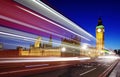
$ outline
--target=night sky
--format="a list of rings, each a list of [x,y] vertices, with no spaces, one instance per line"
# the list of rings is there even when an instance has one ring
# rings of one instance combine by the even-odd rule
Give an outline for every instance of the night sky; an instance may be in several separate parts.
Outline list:
[[[68,18],[77,24],[84,29],[90,33],[94,36],[95,36],[95,30],[98,20],[99,17],[101,17],[103,22],[103,24],[105,28],[105,47],[111,49],[119,49],[120,47],[120,41],[119,43],[120,37],[120,28],[119,30],[120,26],[120,19],[119,21],[120,15],[120,4],[119,0],[41,0],[44,2],[54,9],[55,10],[62,14],[66,17]]]

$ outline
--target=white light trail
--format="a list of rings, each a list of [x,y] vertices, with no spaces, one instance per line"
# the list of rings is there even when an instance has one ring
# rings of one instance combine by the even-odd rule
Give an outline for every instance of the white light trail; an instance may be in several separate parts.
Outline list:
[[[67,31],[80,37],[89,41],[91,40],[87,38],[86,38],[83,36],[72,31],[56,23],[50,20],[46,19],[46,18],[39,15],[30,11],[19,6],[16,7],[21,8],[19,9],[23,10],[35,16],[44,20],[48,22],[61,28]]]
[[[29,40],[34,41],[36,40],[34,38],[30,38],[23,36],[12,34],[10,33],[0,32],[0,34],[6,35],[14,37],[21,38],[25,40]]]
[[[33,0],[34,2],[46,9],[51,12],[55,15],[62,19],[63,20],[64,20],[69,23],[73,25],[72,26],[76,27],[77,28],[85,33],[89,36],[94,38],[94,36],[93,36],[81,28],[79,27],[74,23],[67,18],[65,17],[61,14],[57,12],[45,4],[39,0]],[[96,38],[95,37],[95,39],[96,39]]]
[[[112,59],[118,59],[120,57],[116,56],[111,55],[107,56],[100,56],[97,58],[101,58]]]
[[[87,38],[89,36],[93,38],[93,39],[97,39],[96,38],[81,28],[77,26],[79,25],[77,25],[71,21],[67,18],[62,15],[48,6],[39,0],[29,0],[31,1],[27,0],[29,1],[25,0],[21,0],[19,1],[17,0],[13,0],[33,10],[40,14],[41,14],[49,18],[54,21],[58,22],[60,24],[65,25],[63,26],[68,27],[75,32],[80,33],[80,31],[82,35],[87,35]]]
[[[22,25],[26,27],[27,27],[37,30],[47,33],[60,37],[65,38],[67,38],[63,36],[50,31],[42,29],[38,27],[25,23],[11,18],[4,16],[0,16],[0,18],[14,23]]]
[[[88,60],[91,58],[89,57],[85,57],[81,58],[77,57],[61,57],[63,58],[59,57],[47,57],[43,58],[8,58],[10,59],[5,58],[1,58],[0,61],[1,59],[0,63],[12,63],[25,62],[48,62],[61,61],[75,61]],[[5,59],[6,59],[6,60],[5,61]]]

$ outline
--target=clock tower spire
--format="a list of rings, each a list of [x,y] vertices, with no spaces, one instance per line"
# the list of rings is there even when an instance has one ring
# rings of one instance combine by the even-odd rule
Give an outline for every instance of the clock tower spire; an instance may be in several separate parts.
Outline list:
[[[103,25],[102,22],[102,20],[100,16],[98,19],[98,25],[96,26]]]
[[[98,20],[98,25],[96,27],[96,48],[98,52],[101,52],[104,48],[104,25],[103,27],[101,16]]]

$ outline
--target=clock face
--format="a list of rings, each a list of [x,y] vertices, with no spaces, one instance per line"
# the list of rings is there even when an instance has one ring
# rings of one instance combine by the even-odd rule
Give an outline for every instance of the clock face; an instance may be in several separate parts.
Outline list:
[[[97,32],[101,32],[102,30],[101,29],[97,29]]]

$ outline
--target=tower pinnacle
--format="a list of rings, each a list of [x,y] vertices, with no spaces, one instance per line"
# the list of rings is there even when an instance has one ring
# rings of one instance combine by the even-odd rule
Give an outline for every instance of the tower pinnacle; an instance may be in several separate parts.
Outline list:
[[[102,22],[102,20],[100,16],[98,19],[98,25],[96,26],[103,25]]]

